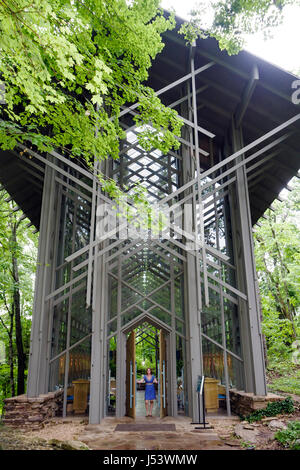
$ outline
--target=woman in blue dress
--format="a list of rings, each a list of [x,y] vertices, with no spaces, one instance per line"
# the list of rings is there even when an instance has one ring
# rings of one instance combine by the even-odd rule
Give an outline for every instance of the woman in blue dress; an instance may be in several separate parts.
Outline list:
[[[152,376],[152,372],[151,368],[148,368],[146,374],[147,375],[144,375],[142,380],[138,381],[140,383],[145,383],[145,399],[146,417],[152,417],[152,410],[154,402],[156,398],[156,393],[154,383],[158,384],[157,380],[153,374]],[[148,412],[148,405],[150,401],[150,412]]]

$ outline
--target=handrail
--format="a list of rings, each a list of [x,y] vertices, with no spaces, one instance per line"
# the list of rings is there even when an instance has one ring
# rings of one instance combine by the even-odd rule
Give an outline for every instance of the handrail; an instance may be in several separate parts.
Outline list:
[[[205,394],[204,389],[205,377],[203,374],[201,377],[201,382],[199,387],[199,380],[197,385],[198,401],[198,408],[199,418],[198,422],[193,422],[190,424],[199,424],[203,425],[203,428],[201,427],[195,427],[195,429],[210,429],[212,427],[206,425],[210,424],[206,422],[205,409]],[[201,408],[202,410],[202,422],[201,419]],[[201,406],[202,403],[202,408]]]
[[[204,374],[202,377],[200,391],[200,395],[204,394],[203,393],[204,383],[204,378],[205,380]]]
[[[205,412],[205,396],[204,389],[205,377],[203,374],[201,381],[201,385],[199,395],[199,416],[200,414],[200,397],[202,397],[202,412],[203,422],[201,423],[200,419],[199,421],[201,425],[202,423],[205,430],[206,425]],[[196,427],[195,429],[197,429]]]

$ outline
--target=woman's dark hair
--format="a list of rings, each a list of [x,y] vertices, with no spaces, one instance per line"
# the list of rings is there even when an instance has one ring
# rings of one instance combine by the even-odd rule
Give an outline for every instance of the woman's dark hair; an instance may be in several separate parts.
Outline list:
[[[147,372],[149,369],[152,376],[152,370],[149,366],[146,370],[146,375],[147,373]]]

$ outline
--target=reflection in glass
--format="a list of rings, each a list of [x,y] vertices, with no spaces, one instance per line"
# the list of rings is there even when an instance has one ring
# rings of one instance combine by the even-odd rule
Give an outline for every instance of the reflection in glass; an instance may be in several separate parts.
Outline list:
[[[177,381],[176,379],[177,387],[177,406],[178,414],[182,414],[187,413],[186,407],[187,403],[187,397],[185,396],[187,392],[185,384],[186,383],[185,376],[185,342],[183,338],[177,335],[176,336],[176,373]]]
[[[64,385],[65,373],[65,367],[66,355],[64,354],[50,363],[49,385],[49,391],[54,391],[58,390],[63,389]]]
[[[206,377],[218,379],[221,383],[225,384],[224,364],[223,355],[223,350],[216,345],[205,338],[202,339],[203,360],[203,364],[204,374]],[[230,362],[230,357],[228,357],[228,361]]]
[[[78,345],[70,349],[69,354],[69,368],[68,373],[67,396],[67,413],[79,414],[88,413],[90,393],[91,345],[91,337],[82,342]]]
[[[51,353],[51,358],[56,356],[66,349],[67,341],[67,319],[69,303],[69,299],[67,298],[60,303],[54,307],[53,314],[52,334]]]
[[[116,412],[116,360],[117,344],[117,340],[116,335],[108,340],[107,346],[108,350],[108,372],[107,377],[108,377],[106,389],[107,399],[107,412],[108,416],[114,416]]]
[[[91,307],[87,308],[85,303],[86,293],[86,287],[77,292],[72,295],[71,303],[71,326],[70,345],[72,345],[86,336],[91,332],[92,316],[92,311]]]

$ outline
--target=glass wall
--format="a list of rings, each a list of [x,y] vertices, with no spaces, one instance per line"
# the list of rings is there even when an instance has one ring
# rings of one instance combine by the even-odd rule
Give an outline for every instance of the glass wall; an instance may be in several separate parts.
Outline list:
[[[243,361],[241,355],[240,329],[238,311],[238,303],[232,296],[230,301],[226,296],[222,291],[217,292],[210,287],[209,292],[210,303],[209,307],[203,306],[202,317],[202,343],[203,359],[204,375],[219,380],[221,384],[226,385],[226,375],[228,375],[228,382],[229,388],[237,387],[243,389],[243,378],[242,373],[243,367]]]
[[[86,307],[87,277],[87,258],[88,252],[82,255],[72,262],[67,262],[65,258],[89,244],[91,203],[90,195],[68,178],[64,178],[64,183],[57,184],[59,214],[57,218],[57,248],[53,295],[49,301],[52,314],[49,390],[64,389],[64,414],[71,413],[79,414],[88,412],[89,400],[89,393],[91,346],[92,309]],[[78,177],[75,172],[68,168],[68,172]],[[75,268],[80,263],[84,263],[80,269]]]

